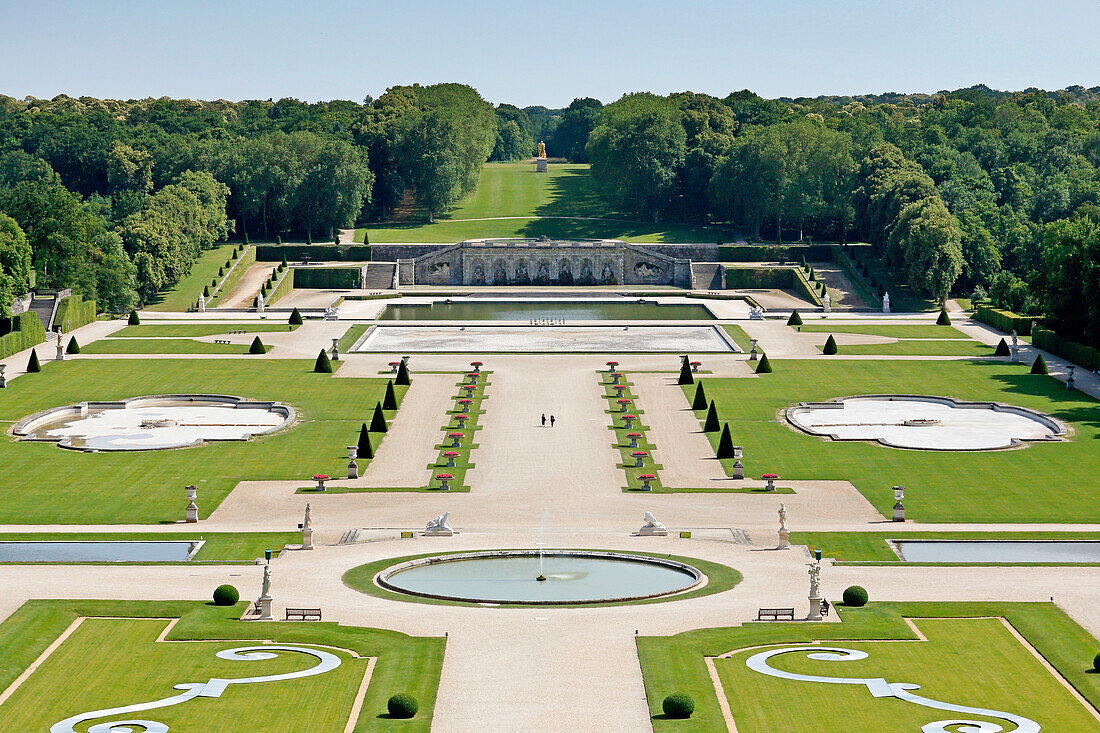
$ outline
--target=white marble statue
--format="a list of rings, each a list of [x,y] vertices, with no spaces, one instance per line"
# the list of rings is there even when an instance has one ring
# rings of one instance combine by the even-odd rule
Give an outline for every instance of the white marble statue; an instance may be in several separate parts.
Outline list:
[[[882,313],[891,313],[890,304],[890,297],[888,292],[885,292],[883,297],[882,304]]]
[[[809,599],[820,599],[820,576],[821,568],[819,562],[814,562],[810,564],[808,572],[810,580]]]
[[[644,513],[645,528],[653,528],[666,529],[665,525],[657,520],[653,514],[649,510]]]
[[[206,298],[204,294],[200,293],[198,299],[198,312],[206,312]]]
[[[260,292],[257,296],[257,313],[265,313],[265,303],[263,294]]]
[[[303,531],[312,530],[311,504],[307,503],[305,510],[303,525]]]
[[[824,312],[831,312],[831,298],[827,290],[822,296],[822,300],[823,308]]]
[[[269,564],[265,564],[263,568],[262,588],[261,599],[270,599],[271,581],[271,569]]]
[[[780,522],[780,531],[787,530],[787,515],[785,507],[785,504],[781,503],[778,510],[778,514]]]
[[[1018,361],[1018,336],[1017,332],[1014,328],[1012,332],[1012,337],[1011,356],[1013,361]]]
[[[428,522],[425,528],[424,533],[428,535],[435,535],[450,536],[455,533],[449,522],[450,511],[434,518]]]
[[[644,515],[645,524],[638,530],[638,535],[643,536],[666,536],[668,531],[665,525],[656,519],[652,512],[646,511]]]

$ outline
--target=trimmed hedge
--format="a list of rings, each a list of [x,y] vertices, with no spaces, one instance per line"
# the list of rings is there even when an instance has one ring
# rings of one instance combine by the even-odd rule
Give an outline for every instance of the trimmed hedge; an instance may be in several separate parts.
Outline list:
[[[761,374],[772,373],[773,370],[770,364],[770,361],[765,353],[761,358],[755,371],[756,374]]]
[[[294,308],[288,320],[288,325],[303,325],[303,320],[301,314],[297,307]]]
[[[692,404],[692,410],[707,410],[708,404],[704,389],[702,380],[697,381],[697,387]]]
[[[304,261],[307,257],[310,262],[337,261],[349,262],[368,261],[372,260],[372,247],[368,245],[355,244],[341,245],[328,244],[302,245],[259,245],[255,247],[257,261],[266,261],[279,262],[285,258],[289,261]]]
[[[693,698],[686,693],[678,692],[669,695],[662,701],[662,709],[664,713],[668,718],[679,719],[685,719],[690,718],[695,709],[695,704]]]
[[[831,333],[823,347],[823,355],[836,355],[838,352],[838,347],[834,337]]]
[[[868,592],[862,586],[849,586],[843,593],[842,599],[845,606],[854,607],[860,607],[865,606],[868,601]]]
[[[296,285],[295,270],[288,270],[283,276],[278,285],[269,291],[265,298],[265,306],[269,306],[282,297],[289,294]]]
[[[58,306],[54,321],[55,328],[59,327],[64,332],[69,332],[84,325],[95,322],[97,310],[95,300],[86,301],[79,295],[72,295],[61,300]]]
[[[234,606],[239,600],[239,592],[234,586],[226,584],[217,587],[213,593],[213,603],[217,606]]]
[[[937,319],[936,324],[942,326],[951,325],[951,320],[947,311],[945,307],[940,309],[941,310]]]
[[[75,336],[70,338],[70,339],[66,348],[66,353],[72,355],[79,354],[81,350],[78,342]]]
[[[1065,338],[1050,330],[1037,327],[1032,335],[1032,343],[1037,347],[1061,357],[1089,371],[1095,371],[1100,369],[1100,350]]]
[[[719,262],[726,262],[797,261],[801,260],[820,261],[833,261],[833,250],[838,245],[822,245],[725,245],[719,246]]]
[[[133,326],[140,325],[140,319],[136,310],[131,310],[127,321],[128,325]]]
[[[1005,339],[1001,338],[994,352],[994,356],[1001,357],[1011,356],[1011,350]]]
[[[37,373],[41,372],[40,362],[35,349],[32,349],[25,372],[28,373]]]
[[[387,426],[381,403],[377,401],[373,414],[369,429],[370,432],[381,433],[387,433]]]
[[[316,373],[326,373],[331,374],[333,371],[329,358],[323,349],[321,349],[317,357],[313,371]]]
[[[266,346],[262,342],[259,336],[257,335],[250,346],[249,353],[255,355],[266,354],[267,350]]]
[[[723,427],[722,432],[716,452],[717,459],[731,459],[735,457],[734,446],[728,422]]]
[[[719,421],[715,402],[711,400],[706,417],[705,418],[703,431],[708,433],[713,432],[717,432],[719,429]]]
[[[1031,368],[1030,373],[1032,374],[1045,375],[1049,373],[1045,360],[1041,353],[1037,355],[1037,356]]]
[[[311,267],[309,268],[292,268],[293,282],[295,287],[303,289],[359,289],[361,282],[361,267]]]
[[[1010,311],[998,309],[986,306],[978,306],[975,311],[973,318],[1006,333],[1010,333],[1014,328],[1019,335],[1030,336],[1032,317],[1018,315]]]
[[[391,718],[408,719],[414,717],[418,711],[418,704],[415,698],[405,693],[399,693],[390,697],[387,703],[387,711]]]
[[[33,312],[29,311],[9,318],[0,318],[0,333],[5,334],[0,337],[0,358],[4,358],[37,345],[45,340],[46,332],[38,315]]]
[[[793,309],[791,314],[788,320],[786,325],[791,326],[799,326],[803,325],[803,321],[797,309]]]

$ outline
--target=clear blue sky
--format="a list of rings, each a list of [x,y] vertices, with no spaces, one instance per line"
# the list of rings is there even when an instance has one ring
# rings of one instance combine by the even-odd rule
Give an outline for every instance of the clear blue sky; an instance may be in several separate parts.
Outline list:
[[[953,89],[981,82],[1000,89],[1100,86],[1100,1],[1086,0],[707,0],[688,1],[562,0],[532,3],[521,0],[319,0],[191,0],[0,0],[0,94],[49,98],[60,93],[125,99],[152,96],[231,99],[296,97],[304,100],[361,99],[399,83],[457,81],[472,85],[491,101],[564,107],[573,97],[590,96],[609,102],[630,91],[696,91],[719,95],[748,87],[766,97]]]

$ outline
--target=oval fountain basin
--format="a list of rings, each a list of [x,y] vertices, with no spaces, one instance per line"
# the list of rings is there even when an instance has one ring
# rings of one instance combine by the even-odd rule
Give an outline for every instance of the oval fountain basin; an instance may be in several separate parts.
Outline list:
[[[682,592],[703,583],[705,576],[694,567],[672,560],[620,553],[577,551],[544,551],[540,570],[546,581],[539,581],[540,560],[538,551],[517,550],[467,553],[420,558],[388,568],[375,578],[379,585],[390,590],[425,597],[487,603],[538,604],[565,604],[615,602],[656,597]]]

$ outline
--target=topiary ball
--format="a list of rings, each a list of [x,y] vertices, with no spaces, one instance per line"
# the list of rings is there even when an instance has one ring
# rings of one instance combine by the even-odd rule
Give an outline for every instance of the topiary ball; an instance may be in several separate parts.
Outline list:
[[[862,586],[849,586],[843,593],[843,602],[845,606],[856,607],[860,607],[865,606],[868,601],[868,593]]]
[[[667,717],[677,719],[684,719],[689,718],[695,709],[695,704],[693,698],[687,694],[682,692],[678,692],[669,695],[664,700],[662,704],[662,710]]]
[[[390,697],[387,703],[387,709],[390,716],[394,718],[405,719],[414,717],[418,711],[418,704],[415,698],[405,693],[399,693]]]
[[[219,606],[234,606],[239,600],[239,591],[233,586],[228,584],[224,584],[215,589],[213,596],[214,605]]]

